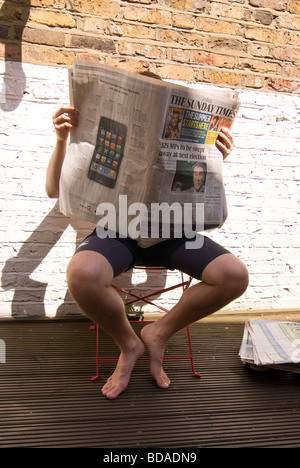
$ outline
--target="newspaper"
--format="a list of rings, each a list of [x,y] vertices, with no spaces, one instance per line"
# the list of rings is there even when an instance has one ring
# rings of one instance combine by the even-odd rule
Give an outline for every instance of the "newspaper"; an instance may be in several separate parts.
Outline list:
[[[261,320],[253,320],[246,321],[244,331],[241,347],[239,353],[241,360],[245,363],[253,364],[256,366],[269,367],[286,370],[291,370],[298,373],[300,372],[300,323],[283,321]]]
[[[223,179],[223,157],[214,145],[221,125],[231,127],[239,108],[238,91],[210,87],[199,89],[125,71],[110,66],[75,61],[69,73],[70,101],[80,111],[79,125],[72,133],[62,170],[60,185],[60,210],[66,215],[83,219],[98,225],[105,225],[107,229],[128,235],[129,227],[134,228],[139,222],[139,235],[146,237],[170,237],[160,229],[163,223],[173,226],[173,236],[181,232],[184,225],[197,232],[222,226],[227,216],[227,207]],[[168,220],[162,220],[162,207],[169,216]],[[148,232],[151,218],[151,233]]]

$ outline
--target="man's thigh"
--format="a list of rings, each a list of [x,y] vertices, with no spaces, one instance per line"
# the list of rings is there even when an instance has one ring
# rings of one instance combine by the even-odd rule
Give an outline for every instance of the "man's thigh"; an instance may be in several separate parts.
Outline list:
[[[173,268],[183,272],[194,278],[201,280],[202,278],[202,274],[205,269],[213,260],[221,255],[230,253],[229,251],[219,244],[207,237],[199,235],[199,241],[201,236],[204,242],[199,242],[200,248],[191,248],[191,244],[188,242],[183,242],[172,254],[171,261]]]
[[[113,270],[114,278],[121,274],[133,267],[134,259],[134,255],[131,247],[127,245],[126,240],[124,239],[113,238],[109,237],[103,238],[98,237],[96,233],[94,232],[83,241],[76,251],[75,255],[80,252],[88,251],[92,252],[96,252],[101,255],[94,258],[99,258],[99,260],[103,257],[109,262]]]

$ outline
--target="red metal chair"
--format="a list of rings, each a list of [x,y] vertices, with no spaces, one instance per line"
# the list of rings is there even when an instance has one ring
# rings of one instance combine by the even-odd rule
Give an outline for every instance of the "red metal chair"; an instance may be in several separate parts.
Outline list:
[[[181,271],[181,281],[175,285],[152,292],[148,295],[142,296],[133,293],[126,289],[113,285],[114,288],[121,293],[131,297],[132,299],[124,301],[126,308],[130,307],[135,303],[139,301],[152,305],[167,313],[169,310],[154,302],[150,298],[181,287],[182,288],[182,292],[190,286],[192,279],[190,276],[185,281],[184,275]],[[165,356],[163,360],[190,360],[192,371],[195,376],[200,377],[201,375],[195,371],[192,346],[189,327],[186,327],[189,354],[184,356]],[[99,375],[99,366],[100,362],[118,361],[118,358],[100,358],[99,328],[96,324],[95,327],[90,327],[96,329],[96,375],[91,378],[92,381],[98,380]],[[166,270],[164,267],[136,267],[134,268],[147,271]],[[149,360],[149,357],[142,357],[138,360]],[[130,323],[140,322],[140,320],[130,320],[129,318]],[[143,321],[143,323],[150,323],[154,320],[148,321]]]

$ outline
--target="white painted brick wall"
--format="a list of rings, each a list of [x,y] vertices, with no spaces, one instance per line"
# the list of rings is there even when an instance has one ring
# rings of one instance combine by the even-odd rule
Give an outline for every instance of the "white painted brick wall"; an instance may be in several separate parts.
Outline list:
[[[60,104],[68,102],[67,70],[63,68],[0,62],[0,102],[1,124],[0,136],[1,158],[0,172],[1,184],[1,203],[0,252],[1,270],[0,317],[53,316],[79,312],[67,293],[65,274],[66,267],[75,249],[76,243],[90,231],[90,226],[80,221],[71,222],[59,213],[55,201],[47,199],[44,188],[46,167],[51,154],[55,138],[52,126],[52,114]],[[250,274],[250,286],[243,296],[225,308],[222,312],[274,310],[281,309],[289,311],[300,308],[299,280],[300,276],[299,196],[300,98],[295,95],[280,95],[244,90],[240,94],[242,107],[234,128],[236,148],[224,166],[229,209],[229,217],[222,229],[211,233],[210,236],[230,249],[247,264]],[[145,278],[142,272],[120,278],[121,284],[131,279],[134,284],[140,281],[143,290]],[[147,288],[161,285],[165,279],[156,275]],[[173,292],[168,294],[167,303],[174,303],[179,296]],[[166,280],[168,285],[173,284],[176,274],[169,273]]]

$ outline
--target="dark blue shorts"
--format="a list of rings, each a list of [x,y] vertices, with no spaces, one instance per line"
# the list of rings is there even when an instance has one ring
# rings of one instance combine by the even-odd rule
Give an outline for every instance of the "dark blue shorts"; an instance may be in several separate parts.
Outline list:
[[[230,252],[206,236],[197,235],[197,239],[177,238],[169,239],[147,248],[143,248],[139,246],[136,240],[118,236],[114,238],[111,237],[99,238],[95,229],[83,242],[78,248],[76,252],[87,251],[94,251],[99,253],[105,257],[109,262],[114,270],[114,278],[136,266],[146,266],[163,267],[170,270],[178,270],[189,275],[194,278],[201,279],[203,271],[210,262],[219,256]],[[190,242],[197,242],[198,248],[191,248]]]

